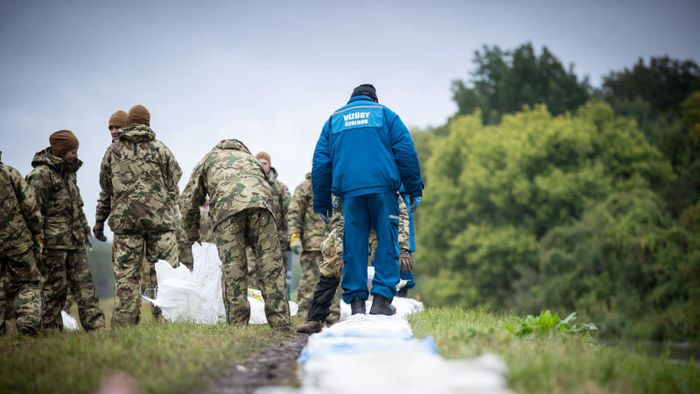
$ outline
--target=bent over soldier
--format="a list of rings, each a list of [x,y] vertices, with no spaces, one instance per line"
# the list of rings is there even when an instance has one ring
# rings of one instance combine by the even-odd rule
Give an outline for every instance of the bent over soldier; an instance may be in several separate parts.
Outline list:
[[[77,183],[77,172],[82,165],[77,155],[79,143],[75,135],[70,130],[60,130],[50,136],[50,147],[36,153],[32,161],[33,170],[27,175],[27,182],[33,189],[44,219],[43,228],[45,243],[39,265],[44,281],[42,288],[43,312],[43,326],[47,329],[63,329],[61,311],[66,302],[69,287],[77,302],[79,315],[82,327],[87,331],[105,327],[105,318],[98,304],[98,300],[87,261],[86,246],[89,241],[90,229],[83,211],[83,203]]]
[[[139,323],[140,317],[141,262],[144,257],[152,267],[160,258],[174,266],[178,266],[178,249],[175,232],[176,228],[176,207],[178,195],[177,184],[182,174],[181,170],[172,152],[160,141],[155,138],[155,133],[150,127],[150,114],[144,106],[136,105],[130,109],[127,115],[127,127],[121,129],[118,134],[119,140],[109,146],[101,164],[100,183],[103,191],[110,197],[111,209],[103,212],[109,213],[108,223],[114,234],[114,256],[113,260],[116,282],[116,297],[112,319],[112,327]],[[154,307],[154,316],[159,317],[158,309]],[[104,222],[105,217],[97,217],[98,222]]]
[[[271,206],[272,188],[260,164],[241,141],[233,139],[220,141],[196,166],[180,200],[180,208],[182,213],[183,227],[191,243],[199,240],[200,208],[209,194],[209,214],[222,266],[223,296],[228,324],[247,324],[250,317],[250,306],[247,299],[247,273],[246,247],[251,247],[258,264],[258,273],[265,304],[265,313],[269,324],[274,328],[287,331],[290,326],[289,306],[285,286],[285,273],[277,229]]]
[[[33,193],[17,170],[4,164],[0,161],[0,335],[6,334],[6,320],[13,316],[5,316],[6,302],[15,302],[14,310],[16,314],[16,323],[19,333],[25,335],[37,335],[41,327],[41,284],[42,278],[36,264],[35,253],[40,254],[43,243],[42,218]]]

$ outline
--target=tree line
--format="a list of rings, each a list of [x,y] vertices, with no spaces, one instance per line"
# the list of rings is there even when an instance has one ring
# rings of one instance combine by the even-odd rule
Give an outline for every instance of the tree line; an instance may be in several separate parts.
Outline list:
[[[454,81],[451,92],[459,110],[444,126],[412,133],[423,164],[426,200],[416,215],[417,270],[427,302],[533,313],[549,308],[564,314],[573,311],[598,325],[606,335],[650,339],[698,339],[700,335],[700,71],[695,61],[659,57],[640,60],[629,68],[607,74],[600,88],[593,88],[586,78],[577,77],[572,65],[567,67],[545,47],[539,54],[530,43],[508,51],[486,45],[474,55],[475,70],[469,79]]]

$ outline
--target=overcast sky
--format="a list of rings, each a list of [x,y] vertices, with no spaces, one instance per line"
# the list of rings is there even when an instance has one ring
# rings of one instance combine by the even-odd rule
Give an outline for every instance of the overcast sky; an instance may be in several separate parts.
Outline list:
[[[184,187],[196,162],[222,138],[239,138],[254,152],[268,150],[282,180],[292,191],[310,169],[312,152],[324,122],[333,110],[345,103],[353,87],[366,82],[376,85],[380,101],[395,110],[409,126],[439,125],[457,110],[450,93],[451,80],[469,77],[474,51],[486,44],[511,49],[530,40],[539,51],[545,45],[566,64],[573,63],[578,75],[587,75],[596,87],[605,73],[632,65],[639,57],[667,55],[678,58],[700,60],[700,1],[502,1],[342,2],[320,1],[193,2],[153,1],[143,4],[124,1],[4,1],[0,1],[0,149],[3,162],[27,174],[33,154],[47,146],[49,133],[61,129],[72,129],[81,141],[79,156],[85,163],[78,175],[88,221],[93,225],[101,159],[110,140],[106,124],[111,112],[143,103],[151,112],[151,125],[158,137],[173,151],[185,174],[179,184]]]

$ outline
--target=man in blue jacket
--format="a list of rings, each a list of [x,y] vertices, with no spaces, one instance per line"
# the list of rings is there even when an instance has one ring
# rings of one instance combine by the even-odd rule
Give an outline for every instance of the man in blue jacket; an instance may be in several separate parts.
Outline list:
[[[412,208],[420,201],[423,186],[417,154],[410,133],[397,114],[378,102],[376,91],[373,85],[364,84],[355,88],[347,105],[334,112],[325,124],[315,149],[313,161],[312,180],[314,210],[327,220],[332,208],[332,194],[341,198],[333,201],[342,201],[345,221],[344,256],[345,265],[342,282],[343,300],[351,305],[352,313],[365,313],[365,302],[368,298],[367,281],[368,240],[371,227],[376,230],[378,244],[374,262],[375,274],[372,284],[373,302],[369,314],[393,315],[396,311],[391,305],[399,278],[399,258],[398,237],[399,211],[396,194],[403,182]]]

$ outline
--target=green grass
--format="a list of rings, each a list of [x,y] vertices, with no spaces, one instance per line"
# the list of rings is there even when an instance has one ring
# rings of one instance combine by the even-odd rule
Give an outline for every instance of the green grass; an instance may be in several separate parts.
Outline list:
[[[2,356],[2,367],[0,371],[0,392],[65,393],[84,393],[93,392],[103,377],[113,372],[122,371],[135,378],[144,393],[182,393],[196,391],[228,371],[253,352],[273,346],[292,336],[274,331],[266,325],[239,327],[222,324],[212,325],[157,323],[150,319],[150,306],[144,305],[142,320],[147,320],[139,326],[91,333],[77,332],[43,334],[37,338],[19,337],[15,334],[0,338],[0,352]],[[111,306],[108,301],[103,304],[106,314],[111,314]]]
[[[410,322],[417,337],[433,336],[443,356],[454,359],[472,357],[488,352],[497,354],[504,358],[509,368],[507,379],[510,389],[520,393],[700,393],[700,368],[695,361],[683,362],[651,357],[631,351],[627,351],[598,344],[593,337],[586,335],[560,335],[555,332],[550,335],[519,337],[509,331],[506,327],[516,325],[523,320],[513,316],[492,314],[488,312],[453,308],[432,308],[411,317]]]

